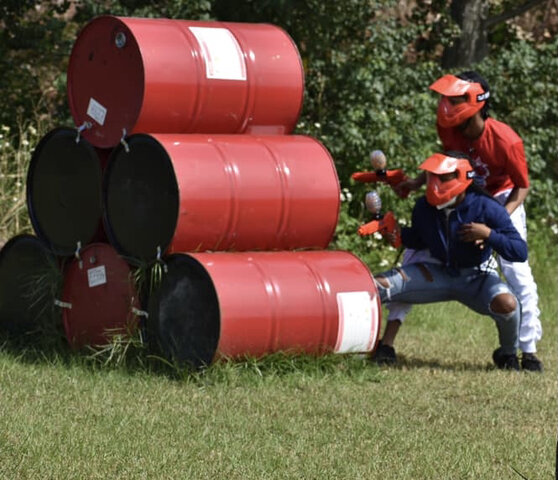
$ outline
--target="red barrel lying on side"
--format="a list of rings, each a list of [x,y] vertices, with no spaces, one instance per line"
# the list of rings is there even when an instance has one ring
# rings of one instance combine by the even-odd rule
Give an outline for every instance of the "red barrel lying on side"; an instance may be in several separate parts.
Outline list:
[[[82,133],[96,147],[114,147],[125,133],[145,132],[192,133],[251,133],[288,134],[294,129],[302,106],[304,86],[303,68],[297,47],[285,31],[275,25],[100,16],[88,23],[78,35],[69,60],[67,89],[70,109],[76,125],[91,126]]]
[[[136,134],[129,137],[127,148],[120,146],[114,150],[105,173],[103,192],[105,229],[112,244],[125,256],[143,260],[153,260],[160,253],[218,250],[286,250],[302,248],[327,248],[337,225],[340,201],[339,183],[333,160],[325,147],[315,139],[306,136],[200,135],[159,134],[155,135]]]
[[[168,271],[149,303],[149,328],[152,340],[156,340],[163,353],[172,360],[197,367],[209,364],[218,357],[235,358],[249,356],[260,356],[278,351],[320,354],[331,352],[371,352],[377,343],[381,320],[380,300],[372,275],[360,259],[346,251],[311,251],[289,252],[267,252],[174,254],[167,259]]]

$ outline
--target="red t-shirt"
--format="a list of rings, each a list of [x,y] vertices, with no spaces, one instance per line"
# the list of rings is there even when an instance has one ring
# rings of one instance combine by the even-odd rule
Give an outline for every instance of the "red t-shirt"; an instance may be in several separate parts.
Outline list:
[[[457,128],[443,128],[437,125],[438,133],[445,150],[460,151],[469,154],[472,160],[476,175],[476,182],[494,196],[504,190],[516,187],[525,188],[529,187],[528,171],[523,142],[517,133],[509,126],[488,116],[485,122],[484,129],[480,137],[474,141],[464,137]]]

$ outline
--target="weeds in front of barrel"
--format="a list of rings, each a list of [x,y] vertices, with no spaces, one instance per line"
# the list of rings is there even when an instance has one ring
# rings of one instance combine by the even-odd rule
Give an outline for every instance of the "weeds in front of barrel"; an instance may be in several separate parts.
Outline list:
[[[146,368],[146,344],[139,329],[130,327],[125,330],[120,329],[108,330],[106,333],[108,340],[106,344],[90,346],[86,347],[86,359],[92,363],[104,367],[127,367]]]
[[[26,183],[27,171],[34,147],[42,136],[45,126],[26,124],[20,126],[18,132],[12,132],[10,127],[4,125],[0,126],[0,203],[2,207],[0,217],[0,244],[4,243],[13,236],[20,233],[31,233],[31,227],[26,206]]]
[[[317,381],[330,382],[341,377],[350,378],[357,383],[379,382],[383,373],[377,368],[371,366],[368,355],[358,354],[345,354],[341,355],[332,353],[313,355],[307,353],[287,352],[278,352],[259,357],[247,357],[235,359],[222,358],[207,366],[198,370],[180,369],[175,370],[181,375],[182,380],[188,383],[193,383],[203,388],[214,385],[238,386],[245,385],[264,385],[278,382],[300,386]]]

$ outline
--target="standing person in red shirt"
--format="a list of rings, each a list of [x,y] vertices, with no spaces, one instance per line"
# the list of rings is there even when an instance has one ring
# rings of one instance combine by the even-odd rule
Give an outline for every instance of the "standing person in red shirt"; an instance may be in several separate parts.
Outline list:
[[[514,225],[525,241],[527,235],[525,210],[523,203],[529,191],[528,169],[522,140],[514,130],[506,124],[488,116],[490,92],[487,81],[474,71],[467,71],[457,75],[444,75],[433,83],[429,88],[441,95],[437,112],[437,128],[444,150],[464,151],[470,155],[475,172],[475,182],[486,190],[507,209]],[[499,263],[503,275],[520,300],[522,307],[522,316],[519,339],[519,346],[522,352],[521,366],[525,371],[543,371],[542,363],[536,356],[536,343],[541,339],[542,331],[539,315],[537,287],[528,262],[511,262],[499,257]],[[379,363],[394,363],[396,359],[393,343],[398,330],[411,306],[404,304],[399,304],[392,307],[381,343],[374,359]],[[421,174],[416,178],[400,184],[399,188],[417,189],[425,183],[425,175]],[[404,263],[414,256],[414,262],[423,252],[410,251],[405,254]]]

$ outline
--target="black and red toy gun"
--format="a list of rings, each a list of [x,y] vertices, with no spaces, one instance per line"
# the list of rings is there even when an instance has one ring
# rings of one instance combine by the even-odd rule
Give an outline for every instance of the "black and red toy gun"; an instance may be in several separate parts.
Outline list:
[[[361,236],[370,235],[379,232],[383,237],[387,234],[394,234],[393,240],[389,243],[395,248],[399,248],[401,245],[401,239],[399,229],[394,214],[390,211],[384,214],[380,214],[381,208],[381,200],[377,192],[373,191],[366,194],[366,207],[374,216],[373,220],[359,227],[357,232]]]
[[[386,170],[386,159],[384,153],[380,150],[374,150],[370,155],[370,161],[374,170],[370,172],[357,172],[352,174],[351,178],[356,181],[362,183],[375,183],[379,182],[386,183],[395,190],[395,187],[408,178],[402,169],[398,169]],[[408,188],[403,188],[395,191],[401,198],[405,198],[409,195],[410,191]]]

